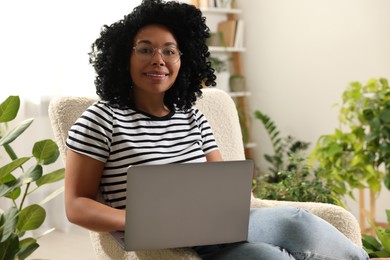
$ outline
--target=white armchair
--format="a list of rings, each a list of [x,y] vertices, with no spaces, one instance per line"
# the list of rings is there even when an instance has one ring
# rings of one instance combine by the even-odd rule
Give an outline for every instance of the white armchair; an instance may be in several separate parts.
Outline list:
[[[212,128],[224,160],[237,160],[245,158],[239,121],[235,104],[229,95],[224,91],[212,88],[207,88],[203,90],[203,97],[198,100],[196,105],[204,114],[208,120]],[[309,202],[295,202],[264,200],[252,197],[252,207],[269,207],[281,205],[291,205],[303,208],[308,210],[327,221],[337,228],[356,244],[362,246],[360,229],[357,221],[353,215],[344,208],[329,204]],[[99,233],[90,231],[90,235],[94,249],[98,259],[195,259],[200,259],[194,251],[188,248],[158,250],[148,251],[126,252],[119,247],[109,234],[105,233]],[[96,100],[92,98],[78,97],[60,97],[52,100],[49,107],[49,115],[57,144],[59,145],[61,154],[64,161],[66,160],[66,151],[65,140],[67,136],[67,132],[70,127],[86,108]]]

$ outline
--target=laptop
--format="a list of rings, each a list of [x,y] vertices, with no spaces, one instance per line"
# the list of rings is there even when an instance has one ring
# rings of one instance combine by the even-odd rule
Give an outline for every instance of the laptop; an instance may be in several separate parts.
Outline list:
[[[125,232],[115,232],[111,233],[125,251],[129,251],[187,247],[238,242],[247,240],[248,230],[253,171],[254,167],[252,159],[232,161],[176,164],[132,166],[128,168]]]

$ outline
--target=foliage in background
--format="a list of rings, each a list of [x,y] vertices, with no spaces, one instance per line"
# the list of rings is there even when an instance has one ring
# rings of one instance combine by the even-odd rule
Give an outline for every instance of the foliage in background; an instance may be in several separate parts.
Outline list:
[[[223,72],[228,70],[228,64],[229,60],[222,60],[221,58],[217,57],[210,56],[209,58],[208,56],[208,60],[211,64],[211,66],[215,71],[217,73]]]
[[[299,201],[309,201],[322,202],[336,204],[341,204],[339,197],[327,187],[326,183],[319,179],[314,171],[307,165],[304,153],[309,148],[309,143],[297,140],[290,136],[283,138],[280,136],[280,132],[274,122],[266,115],[259,111],[255,111],[255,117],[261,121],[270,138],[274,153],[273,155],[264,154],[264,158],[270,165],[268,173],[261,173],[254,183],[257,197],[265,199]]]
[[[18,157],[10,145],[32,124],[33,119],[28,119],[22,122],[11,130],[8,130],[8,123],[15,119],[19,110],[20,104],[20,100],[18,96],[10,96],[5,101],[0,104],[0,144],[12,161],[0,167],[0,198],[4,200],[8,199],[12,201],[12,206],[6,209],[0,207],[0,259],[25,259],[40,246],[34,237],[25,237],[27,231],[35,230],[41,226],[45,219],[46,213],[42,205],[62,192],[63,188],[58,189],[38,204],[25,205],[26,197],[44,185],[56,182],[64,178],[64,169],[59,169],[47,174],[43,174],[43,166],[49,165],[55,162],[59,156],[59,151],[55,142],[49,139],[36,142],[33,147],[31,156]]]
[[[339,194],[348,194],[353,197],[352,190],[356,188],[362,188],[367,187],[376,193],[380,192],[382,181],[389,190],[390,188],[390,88],[386,79],[382,78],[380,79],[370,79],[365,86],[358,82],[352,82],[343,93],[339,117],[340,125],[333,134],[321,136],[318,141],[315,149],[311,155],[312,161],[319,169],[318,173],[320,177],[326,179],[331,189]]]
[[[259,119],[262,123],[270,138],[270,139],[274,153],[273,155],[265,154],[264,155],[265,160],[271,165],[268,169],[271,173],[267,175],[268,181],[273,183],[281,181],[280,171],[285,170],[290,171],[296,169],[299,165],[296,164],[301,162],[294,160],[289,160],[290,157],[295,155],[295,157],[302,154],[309,147],[310,143],[300,141],[296,141],[293,137],[289,136],[283,139],[280,135],[280,132],[277,127],[275,123],[271,120],[269,116],[259,111],[255,111],[255,118]]]
[[[376,237],[372,236],[368,234],[362,234],[362,238],[363,246],[365,250],[369,255],[371,258],[375,258],[390,257],[390,229],[388,228],[377,227],[372,223],[371,222],[371,227],[375,230],[376,236]],[[390,210],[386,210],[386,212],[388,224],[390,224]]]

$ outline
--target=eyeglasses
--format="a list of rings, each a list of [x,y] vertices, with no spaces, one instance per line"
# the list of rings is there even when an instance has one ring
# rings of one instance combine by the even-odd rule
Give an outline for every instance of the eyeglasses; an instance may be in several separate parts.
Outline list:
[[[182,54],[178,48],[174,46],[168,46],[161,48],[154,48],[151,44],[145,43],[140,43],[133,47],[133,49],[135,54],[140,60],[145,61],[150,61],[155,54],[157,49],[158,50],[162,51],[161,52],[162,59],[167,63],[175,63],[179,61],[180,57]]]

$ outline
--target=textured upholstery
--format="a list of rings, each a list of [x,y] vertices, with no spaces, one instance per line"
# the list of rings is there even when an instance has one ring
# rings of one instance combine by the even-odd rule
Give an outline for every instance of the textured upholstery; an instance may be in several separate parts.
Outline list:
[[[236,160],[245,158],[238,116],[235,104],[229,95],[225,92],[221,90],[208,88],[203,90],[203,97],[198,100],[196,106],[204,113],[212,128],[224,160]],[[346,210],[340,207],[328,204],[307,202],[294,202],[263,200],[252,197],[252,207],[269,207],[281,205],[294,205],[308,210],[332,224],[356,244],[361,246],[361,235],[358,223],[354,216]],[[192,249],[172,249],[147,251],[127,252],[121,250],[114,240],[106,233],[91,232],[90,233],[92,244],[98,259],[200,259]],[[86,108],[93,103],[96,99],[81,97],[60,97],[52,100],[49,107],[49,115],[57,144],[59,145],[61,154],[64,161],[66,160],[66,153],[65,140],[67,136],[67,132],[70,127]]]

